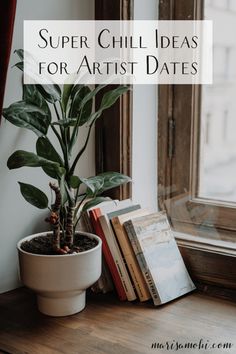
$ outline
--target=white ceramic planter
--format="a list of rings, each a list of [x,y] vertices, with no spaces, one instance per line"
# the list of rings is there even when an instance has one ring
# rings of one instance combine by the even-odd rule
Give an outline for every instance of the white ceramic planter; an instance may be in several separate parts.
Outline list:
[[[25,238],[20,241],[17,246],[18,250],[20,267],[20,276],[23,284],[33,290],[37,293],[38,309],[43,313],[52,316],[65,316],[74,314],[83,310],[85,306],[86,289],[97,281],[101,274],[101,241],[99,237],[95,235],[83,232],[79,233],[95,239],[99,242],[97,246],[90,250],[75,254],[67,255],[39,255],[26,252],[21,249],[22,242],[27,241],[38,236],[46,236],[49,232],[31,235]]]

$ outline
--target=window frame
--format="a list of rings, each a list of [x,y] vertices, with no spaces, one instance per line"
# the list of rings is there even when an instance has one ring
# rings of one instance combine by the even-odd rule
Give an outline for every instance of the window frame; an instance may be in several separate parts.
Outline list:
[[[130,91],[125,94],[110,108],[104,111],[101,118],[97,121],[95,129],[95,147],[96,173],[100,173],[108,171],[112,171],[119,172],[132,177],[132,92]],[[113,0],[111,6],[111,1],[107,0],[95,0],[95,20],[133,20],[133,0]],[[106,194],[112,198],[121,200],[131,198],[132,192],[131,183],[130,183],[114,189],[106,193]],[[110,85],[99,92],[96,98],[96,107],[99,107],[101,99],[106,91],[115,87],[114,85]]]
[[[232,216],[236,210],[229,205],[225,208],[218,204],[213,205],[207,201],[196,197],[196,192],[198,185],[197,171],[199,162],[197,157],[199,144],[200,114],[201,86],[181,85],[159,85],[158,96],[158,201],[160,209],[165,209],[174,228],[174,232],[178,245],[191,276],[198,288],[215,296],[236,300],[236,275],[235,266],[236,248],[234,227],[236,226]],[[203,18],[203,0],[159,0],[159,20],[166,20],[198,20]],[[208,209],[208,214],[217,213],[217,228],[202,223],[202,219]],[[189,219],[189,211],[195,208],[199,213],[195,220]],[[226,214],[231,227],[222,222]],[[202,226],[196,234],[196,224]],[[182,199],[178,199],[178,195],[182,195]],[[187,213],[183,214],[187,207]]]
[[[172,223],[176,231],[184,232],[192,234],[196,234],[196,227],[198,235],[210,237],[219,236],[223,240],[228,240],[232,237],[232,231],[236,231],[236,217],[235,219],[236,207],[232,203],[216,201],[205,198],[201,198],[197,195],[199,180],[199,165],[201,114],[200,110],[201,104],[201,85],[160,85],[159,89],[158,150],[158,176],[159,204],[162,209],[167,209],[169,215]],[[190,0],[187,2],[182,0],[177,2],[170,0],[165,2],[165,7],[160,1],[160,19],[188,19],[198,20],[203,18],[203,5],[204,1]],[[177,205],[179,209],[177,214],[176,210]]]

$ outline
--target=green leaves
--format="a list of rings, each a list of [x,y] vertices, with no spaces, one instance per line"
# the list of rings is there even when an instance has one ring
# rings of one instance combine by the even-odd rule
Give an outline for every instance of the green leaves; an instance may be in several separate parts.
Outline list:
[[[49,125],[51,121],[51,112],[46,101],[40,93],[36,85],[23,85],[23,100],[28,103],[35,105],[43,110],[46,114],[45,118],[47,118],[47,121]]]
[[[24,69],[24,64],[22,60],[21,62],[17,62],[14,66],[16,66],[19,70],[23,71]]]
[[[18,62],[13,66],[15,66],[22,71],[24,70],[24,62],[23,64],[24,57],[24,53],[23,49],[18,49],[14,51],[15,55],[16,53],[20,60],[20,62]]]
[[[125,86],[119,86],[119,87],[113,90],[106,92],[103,97],[102,100],[101,104],[100,109],[105,110],[103,109],[107,109],[110,107],[116,102],[119,97],[129,90],[130,90],[130,88]]]
[[[102,114],[104,110],[110,108],[119,98],[124,93],[130,89],[128,87],[120,86],[104,92],[99,108],[96,112],[92,112],[94,100],[96,96],[106,85],[99,85],[92,89],[86,85],[81,85],[65,84],[62,89],[57,85],[47,85],[35,84],[35,85],[23,85],[23,100],[15,103],[3,111],[3,116],[13,124],[19,127],[28,129],[34,132],[38,137],[36,144],[36,153],[19,150],[13,153],[6,162],[9,169],[17,169],[23,167],[41,167],[47,175],[57,180],[62,196],[62,203],[60,213],[62,215],[61,222],[66,228],[67,205],[74,205],[79,201],[77,208],[82,208],[84,201],[90,199],[83,207],[83,211],[95,206],[104,201],[109,199],[100,195],[105,191],[130,181],[130,178],[119,173],[109,172],[88,178],[82,178],[74,175],[75,168],[77,163],[87,147],[90,137],[91,132],[96,121]],[[38,208],[43,209],[48,207],[48,198],[42,191],[32,185],[19,182],[21,192],[26,201]],[[74,156],[73,151],[73,147],[77,142],[78,133],[81,126],[88,124],[88,131],[74,161],[70,161],[71,156]],[[63,159],[54,146],[47,137],[49,126],[59,141],[63,156]],[[20,49],[15,51],[19,58],[19,62],[15,65],[23,71],[24,63],[24,51]],[[51,106],[52,104],[56,114],[56,121],[52,122]]]
[[[83,178],[79,179],[87,186],[87,189],[86,194],[89,196],[93,196],[99,193],[99,192],[102,188],[104,184],[104,180],[102,177],[98,176],[94,176],[94,177],[87,178]]]
[[[24,59],[24,50],[22,49],[17,49],[13,52],[16,54],[18,54],[16,55],[20,58],[19,59],[23,61]]]
[[[66,84],[63,86],[62,103],[62,107],[65,117],[66,115],[68,102],[73,88],[75,86],[72,84]]]
[[[53,122],[52,125],[56,125],[66,128],[70,126],[75,126],[77,121],[77,119],[63,119],[56,122]]]
[[[7,108],[3,110],[3,117],[13,124],[19,127],[28,129],[33,131],[38,136],[46,135],[48,130],[49,124],[49,117],[45,111],[41,108],[33,104],[24,101],[20,101],[12,104]]]
[[[59,86],[57,85],[52,84],[48,85],[37,85],[37,88],[46,101],[47,101],[53,104],[61,99],[61,90]]]
[[[106,172],[96,176],[88,178],[80,178],[80,179],[87,187],[86,193],[88,197],[93,197],[102,194],[103,192],[129,182],[131,181],[131,178],[127,176],[117,172]]]
[[[60,156],[55,149],[47,137],[39,137],[36,143],[36,149],[37,153],[39,156],[51,161],[56,162],[60,165],[64,166],[63,165],[63,162]]]
[[[39,137],[36,143],[36,149],[38,156],[39,156],[43,158],[57,163],[61,166],[63,166],[63,162],[60,156],[55,149],[47,137]],[[51,167],[43,166],[42,167],[43,169],[46,174],[53,178],[57,178],[58,174],[57,170],[54,171]]]
[[[120,86],[117,88],[109,91],[104,94],[99,109],[91,115],[89,120],[90,124],[94,124],[96,121],[102,114],[104,110],[110,108],[118,99],[121,96],[131,88],[124,86]]]
[[[82,183],[81,179],[77,176],[74,176],[74,175],[70,177],[69,182],[71,188],[75,189],[79,188],[79,187]]]
[[[106,172],[99,175],[97,176],[103,178],[104,182],[102,189],[98,192],[100,193],[119,186],[126,183],[131,182],[131,178],[123,174],[116,172]]]
[[[46,195],[40,190],[32,185],[23,183],[22,182],[18,182],[20,186],[21,193],[26,201],[28,202],[34,206],[40,209],[46,209],[48,206],[48,199]]]
[[[58,164],[60,163],[53,162],[44,158],[40,157],[33,153],[21,150],[19,150],[15,152],[8,158],[7,165],[10,170],[19,168],[24,167],[46,167],[52,171],[56,173],[56,175],[60,176],[64,174],[65,173],[65,169]]]
[[[89,209],[105,201],[107,201],[111,199],[107,197],[98,197],[96,198],[95,198],[91,200],[84,204],[83,209],[82,207],[82,212],[84,212]]]
[[[110,198],[105,197],[101,197],[100,194],[107,190],[117,187],[125,183],[127,183],[131,181],[129,177],[117,172],[106,172],[97,176],[91,177],[86,179],[84,178],[79,179],[87,186],[86,195],[89,198],[93,198],[86,203],[85,203],[82,209],[82,213],[89,209],[105,201],[110,200]]]
[[[70,117],[75,118],[77,117],[78,126],[81,126],[85,124],[89,118],[91,114],[92,110],[92,105],[93,103],[92,99],[91,99],[87,101],[82,105],[83,99],[88,96],[91,92],[90,88],[87,86],[82,86],[76,93],[73,99],[71,108]]]
[[[84,97],[81,103],[81,106],[83,106],[89,101],[95,97],[99,91],[105,87],[107,85],[98,85],[98,86]]]

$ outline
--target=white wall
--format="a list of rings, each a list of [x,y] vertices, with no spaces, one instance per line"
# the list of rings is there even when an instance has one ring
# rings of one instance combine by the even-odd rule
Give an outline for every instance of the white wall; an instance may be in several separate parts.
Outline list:
[[[157,85],[134,85],[133,90],[133,158],[132,175],[134,183],[133,184],[133,199],[143,206],[156,210],[157,206]],[[144,1],[142,0],[134,0],[134,20],[156,20],[158,17],[158,0],[152,0]]]
[[[36,137],[30,131],[19,129],[2,119],[0,130],[0,148],[1,156],[0,179],[0,223],[1,227],[0,236],[0,293],[14,288],[19,285],[17,271],[18,258],[17,260],[16,244],[18,240],[32,233],[41,231],[47,227],[44,221],[44,213],[31,206],[21,197],[17,181],[20,181],[34,184],[46,192],[48,192],[48,179],[40,169],[34,169],[26,168],[13,171],[9,171],[6,166],[7,160],[11,153],[18,149],[24,149],[30,151],[34,148]],[[94,0],[40,0],[18,0],[13,41],[12,50],[23,47],[23,20],[30,19],[37,19],[41,20],[46,19],[70,20],[83,19],[94,19]],[[14,102],[21,99],[21,75],[17,69],[11,67],[16,61],[16,56],[12,54],[9,68],[4,105],[5,107]],[[94,136],[93,136],[89,147],[80,167],[82,175],[86,176],[94,174]]]

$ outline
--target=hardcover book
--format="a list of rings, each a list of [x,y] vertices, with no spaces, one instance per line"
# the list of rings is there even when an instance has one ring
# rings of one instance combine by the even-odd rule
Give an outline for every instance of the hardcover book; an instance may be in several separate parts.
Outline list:
[[[130,278],[128,272],[118,245],[108,218],[107,215],[101,215],[99,218],[99,222],[103,231],[105,237],[109,248],[116,266],[126,294],[128,300],[131,301],[135,300],[137,298]]]
[[[92,225],[94,231],[102,240],[102,251],[108,267],[117,292],[118,296],[121,301],[127,300],[126,292],[122,283],[119,272],[115,263],[112,255],[106,240],[105,236],[98,219],[102,214],[116,210],[120,208],[120,209],[128,207],[132,205],[131,199],[127,199],[122,201],[121,202],[117,200],[104,202],[98,205],[100,207],[93,208],[88,212],[90,217],[90,221]]]
[[[186,268],[172,232],[165,212],[158,212],[124,222],[124,225],[142,271],[147,283],[155,305],[161,305],[194,290],[195,288]]]
[[[139,209],[122,215],[115,216],[111,220],[119,245],[121,249],[134,284],[136,291],[141,302],[150,299],[150,292],[147,285],[139,265],[133,249],[125,229],[123,225],[124,222],[137,217],[146,215],[149,213],[148,210],[143,209]]]
[[[112,255],[107,243],[104,233],[98,220],[101,215],[101,212],[99,208],[97,208],[89,211],[90,215],[92,224],[96,234],[101,238],[102,242],[102,251],[105,259],[109,268],[118,296],[121,301],[123,301],[127,300],[127,296],[118,271]]]

